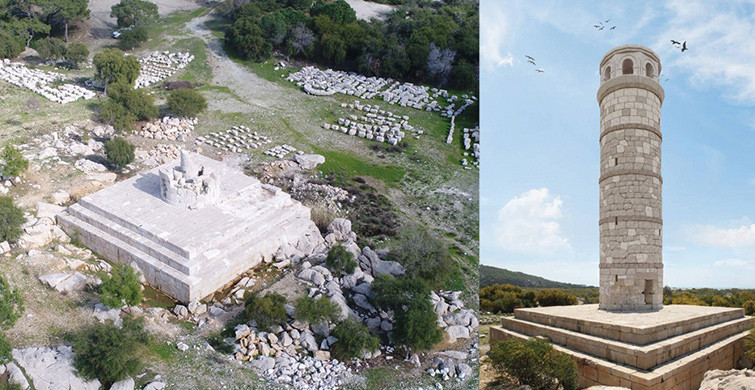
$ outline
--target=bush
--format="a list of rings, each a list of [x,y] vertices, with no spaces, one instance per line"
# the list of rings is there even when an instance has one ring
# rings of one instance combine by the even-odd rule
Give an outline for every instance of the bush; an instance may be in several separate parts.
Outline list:
[[[427,282],[432,289],[438,287],[449,278],[453,268],[452,260],[450,258],[448,249],[443,241],[433,236],[428,232],[424,230],[410,230],[402,235],[398,247],[392,249],[389,256],[390,260],[397,261],[405,267],[407,276],[414,278],[419,278]]]
[[[134,154],[135,146],[123,138],[119,137],[115,137],[105,143],[105,153],[108,161],[119,170],[134,161],[135,156]]]
[[[117,49],[105,49],[93,56],[93,64],[96,70],[95,79],[99,81],[103,81],[106,85],[115,82],[120,82],[130,86],[134,84],[140,73],[140,64],[135,56],[125,56],[123,52]]]
[[[133,124],[138,118],[127,110],[128,109],[112,100],[107,100],[102,106],[99,113],[98,120],[103,123],[112,125],[117,131],[126,132],[130,131]]]
[[[552,306],[575,305],[579,303],[577,297],[571,294],[564,292],[560,290],[552,289],[543,289],[538,292],[537,297],[538,304],[543,307],[548,306]]]
[[[749,335],[744,338],[744,346],[743,353],[746,357],[752,361],[755,361],[755,328],[749,334]]]
[[[287,314],[285,308],[286,298],[280,294],[274,293],[269,293],[261,297],[256,294],[250,296],[246,299],[244,312],[245,316],[248,321],[256,321],[258,329],[265,331],[270,331],[274,325],[286,326]]]
[[[132,85],[120,82],[108,84],[108,94],[109,100],[121,105],[130,113],[141,120],[147,120],[155,117],[160,113],[154,103],[154,99],[143,89],[134,89]]]
[[[24,311],[23,300],[18,290],[12,288],[2,275],[0,275],[0,328],[4,329],[8,329],[12,327]]]
[[[86,45],[78,42],[75,42],[68,45],[65,58],[76,67],[78,68],[79,64],[87,60],[90,53]]]
[[[490,360],[496,368],[505,370],[508,375],[516,379],[520,385],[527,385],[536,390],[558,390],[560,385],[565,390],[577,390],[578,372],[576,363],[567,355],[556,351],[548,341],[538,338],[532,338],[525,342],[518,339],[510,338],[493,345],[489,353]]]
[[[745,315],[752,316],[750,315],[755,315],[755,300],[750,300],[743,303],[743,307],[745,314]]]
[[[121,329],[113,325],[97,323],[72,336],[73,365],[78,371],[79,375],[88,380],[100,379],[106,389],[116,382],[139,373],[141,367],[141,363],[139,351],[140,347],[148,343],[148,336],[143,327],[143,318],[140,322],[128,317],[123,319],[123,328]]]
[[[9,31],[4,29],[0,28],[0,58],[7,58],[11,59],[17,57],[24,51],[25,47],[22,41],[20,40]]]
[[[395,278],[389,275],[382,275],[374,279],[372,287],[374,303],[382,310],[394,312],[394,336],[398,342],[409,346],[414,349],[423,350],[430,348],[442,339],[442,332],[437,326],[437,317],[429,297],[429,288],[422,280],[405,277],[401,278]]]
[[[306,296],[304,296],[296,300],[294,318],[302,322],[312,324],[337,322],[340,318],[340,309],[338,305],[325,296],[322,296],[316,299]]]
[[[13,198],[9,196],[0,196],[0,241],[5,241],[16,242],[23,232],[21,227],[26,221],[23,211],[15,205]]]
[[[336,326],[331,334],[338,340],[329,348],[335,358],[344,361],[357,357],[361,357],[364,350],[372,352],[376,350],[381,346],[378,338],[370,333],[366,326],[351,319],[347,319]]]
[[[524,307],[522,301],[518,298],[516,293],[510,292],[499,292],[493,300],[489,299],[480,298],[480,310],[493,313],[513,313],[516,308]]]
[[[110,275],[105,277],[102,283],[99,287],[100,300],[109,307],[114,308],[119,308],[125,305],[134,306],[138,305],[142,299],[142,294],[141,285],[139,282],[137,274],[130,266],[123,264],[117,264],[112,269]]]
[[[41,59],[48,61],[56,61],[65,58],[67,50],[64,41],[58,38],[48,37],[47,38],[37,41],[36,45],[36,49]]]
[[[130,50],[140,45],[148,40],[148,33],[146,28],[142,26],[135,26],[129,30],[123,31],[119,38],[118,46],[123,50]]]
[[[2,153],[2,158],[4,162],[1,173],[6,178],[15,177],[26,171],[29,165],[29,161],[23,156],[19,150],[15,148],[12,144],[8,143]]]
[[[185,88],[181,88],[170,91],[167,102],[168,110],[177,116],[186,117],[193,117],[203,111],[207,108],[207,102],[204,96],[199,92],[193,89]]]
[[[326,264],[329,269],[337,274],[343,273],[345,274],[349,274],[353,273],[358,265],[354,257],[353,253],[349,252],[343,245],[336,245],[331,247],[326,258]]]
[[[157,20],[159,18],[158,7],[156,4],[148,1],[140,0],[122,0],[121,2],[111,7],[111,17],[115,17],[117,20],[117,25],[120,27],[136,26]]]
[[[9,341],[8,341],[4,332],[0,332],[0,364],[6,364],[12,360],[12,347]]]

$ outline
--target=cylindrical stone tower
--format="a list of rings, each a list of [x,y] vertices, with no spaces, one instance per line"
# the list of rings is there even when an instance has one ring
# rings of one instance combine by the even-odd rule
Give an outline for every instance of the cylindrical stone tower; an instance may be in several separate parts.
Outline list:
[[[661,130],[660,113],[665,92],[658,82],[661,69],[660,59],[651,49],[637,45],[625,45],[614,48],[605,55],[600,65],[601,84],[597,94],[600,111],[600,218],[599,222],[600,240],[600,309],[625,311],[661,309],[663,303],[662,224]]]

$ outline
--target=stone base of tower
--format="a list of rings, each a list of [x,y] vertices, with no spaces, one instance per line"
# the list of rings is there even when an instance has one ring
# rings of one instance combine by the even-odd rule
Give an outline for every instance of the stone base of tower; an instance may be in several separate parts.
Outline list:
[[[611,312],[598,309],[598,305],[581,305],[523,309],[516,309],[514,317],[503,317],[501,327],[490,327],[490,344],[512,337],[523,339],[538,336],[549,338],[556,349],[573,357],[578,364],[580,375],[580,386],[585,387],[595,385],[618,386],[634,389],[647,389],[670,390],[697,389],[706,371],[714,369],[732,369],[741,357],[743,339],[755,323],[755,318],[745,316],[742,309],[680,305],[671,305],[652,312]]]

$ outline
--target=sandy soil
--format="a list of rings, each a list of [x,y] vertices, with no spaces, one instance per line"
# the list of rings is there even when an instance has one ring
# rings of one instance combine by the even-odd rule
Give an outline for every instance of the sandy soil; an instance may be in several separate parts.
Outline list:
[[[384,20],[390,12],[394,10],[396,6],[389,5],[370,2],[363,0],[345,0],[356,12],[357,19],[368,20],[372,18],[376,18]]]

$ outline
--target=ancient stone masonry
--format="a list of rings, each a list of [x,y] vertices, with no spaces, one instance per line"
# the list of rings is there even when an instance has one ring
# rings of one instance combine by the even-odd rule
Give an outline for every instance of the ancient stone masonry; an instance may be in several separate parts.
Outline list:
[[[77,234],[82,243],[111,261],[128,264],[139,270],[149,284],[182,302],[204,298],[265,259],[272,259],[276,253],[305,256],[325,249],[324,240],[310,218],[310,210],[276,187],[264,184],[218,161],[193,153],[182,153],[182,159],[158,167],[85,197],[57,217],[60,225],[68,234]]]
[[[477,100],[476,96],[461,95],[462,102],[459,102],[459,96],[449,94],[446,90],[424,86],[418,86],[411,83],[403,83],[390,79],[368,77],[351,72],[336,71],[331,69],[323,70],[312,67],[305,67],[300,70],[288,75],[287,80],[295,83],[307,93],[318,96],[328,96],[338,93],[368,99],[382,98],[386,103],[423,110],[440,112],[442,116],[447,117],[458,115]],[[447,106],[442,106],[441,99],[445,99]]]
[[[279,145],[272,148],[264,152],[265,155],[267,155],[278,158],[283,158],[290,153],[297,152],[297,149],[291,146],[285,144],[283,145]]]
[[[381,142],[385,142],[395,146],[405,137],[405,131],[414,131],[414,127],[408,124],[409,116],[399,116],[389,111],[381,110],[379,105],[361,105],[358,100],[353,104],[342,104],[342,107],[347,107],[365,112],[363,116],[351,115],[347,118],[339,118],[336,123],[331,124],[327,123],[323,124],[324,129],[337,131],[347,134]]]
[[[148,86],[161,81],[172,75],[177,71],[186,67],[195,57],[188,52],[182,53],[172,53],[168,51],[160,52],[156,51],[146,57],[138,59],[141,64],[141,71],[139,76],[135,82],[135,88],[140,88]]]
[[[198,122],[197,118],[181,118],[166,116],[163,118],[147,124],[142,127],[141,131],[136,132],[137,135],[148,138],[159,140],[184,141],[186,137],[194,130],[194,127]]]
[[[240,153],[259,148],[261,146],[273,142],[268,137],[260,134],[243,125],[239,125],[225,131],[218,131],[210,133],[205,136],[201,136],[196,139],[197,144],[206,144],[222,150],[236,153]]]
[[[65,83],[66,77],[62,74],[54,72],[47,72],[37,69],[29,69],[25,65],[18,63],[11,63],[8,59],[0,60],[0,79],[15,86],[26,88],[42,96],[51,101],[63,104],[72,102],[81,99],[89,100],[95,96],[94,92],[70,83]],[[56,87],[55,83],[62,83]]]
[[[475,160],[471,163],[476,166],[479,166],[480,153],[479,143],[480,139],[480,134],[478,125],[477,127],[471,129],[467,128],[463,128],[463,146],[465,151],[464,156],[466,157],[471,155],[471,157]],[[462,165],[467,166],[468,164],[467,159],[465,158],[462,161]]]
[[[633,46],[610,51],[600,64],[601,83],[598,96],[601,113],[601,130],[599,139],[601,147],[600,206],[600,305],[601,309],[618,310],[657,309],[662,306],[663,294],[661,187],[661,141],[660,112],[664,94],[657,77],[661,69],[660,61],[653,51]]]
[[[600,64],[601,85],[597,96],[600,107],[601,176],[599,180],[600,194],[600,304],[515,309],[514,317],[502,317],[502,327],[491,327],[491,343],[507,338],[547,337],[557,349],[572,356],[577,363],[580,375],[580,388],[596,385],[616,386],[645,390],[685,390],[699,388],[706,370],[734,368],[742,355],[743,341],[753,325],[753,318],[745,316],[742,308],[708,307],[684,305],[663,305],[662,276],[661,149],[660,110],[665,94],[658,82],[661,65],[658,56],[650,49],[637,45],[624,45],[609,51]]]

